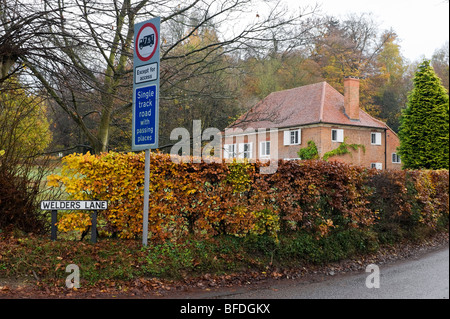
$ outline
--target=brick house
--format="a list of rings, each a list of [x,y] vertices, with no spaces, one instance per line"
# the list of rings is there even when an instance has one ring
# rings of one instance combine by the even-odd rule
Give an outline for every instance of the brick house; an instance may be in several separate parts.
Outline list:
[[[366,148],[350,149],[350,154],[334,156],[329,159],[362,166],[380,169],[401,169],[400,159],[396,150],[399,145],[399,137],[385,123],[372,117],[359,107],[359,79],[350,77],[344,79],[344,96],[327,83],[323,82],[272,93],[260,102],[226,129],[223,141],[223,158],[235,158],[262,159],[266,158],[281,159],[297,159],[299,149],[307,146],[308,141],[314,141],[321,158],[327,152],[335,149],[343,142],[350,144],[362,144]]]

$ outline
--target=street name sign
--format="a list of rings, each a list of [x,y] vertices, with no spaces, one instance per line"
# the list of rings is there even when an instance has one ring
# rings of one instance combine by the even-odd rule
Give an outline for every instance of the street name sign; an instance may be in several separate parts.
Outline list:
[[[78,200],[50,200],[46,201],[41,201],[41,210],[106,210],[108,207],[108,201]]]
[[[51,211],[51,240],[57,240],[57,221],[58,223],[57,212],[60,210],[88,210],[92,211],[91,224],[91,241],[96,244],[97,240],[97,218],[98,210],[104,210],[108,209],[108,201],[94,200],[46,200],[40,202],[41,210]]]

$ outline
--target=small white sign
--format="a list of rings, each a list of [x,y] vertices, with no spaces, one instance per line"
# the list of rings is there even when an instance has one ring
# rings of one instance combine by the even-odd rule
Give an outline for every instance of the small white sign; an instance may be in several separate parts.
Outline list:
[[[108,201],[92,201],[62,200],[56,200],[54,201],[41,201],[41,209],[44,210],[106,210],[108,207]]]
[[[135,68],[135,84],[138,84],[143,83],[149,81],[154,81],[158,79],[158,73],[159,75],[158,68],[158,63],[154,63],[150,64],[141,66]]]

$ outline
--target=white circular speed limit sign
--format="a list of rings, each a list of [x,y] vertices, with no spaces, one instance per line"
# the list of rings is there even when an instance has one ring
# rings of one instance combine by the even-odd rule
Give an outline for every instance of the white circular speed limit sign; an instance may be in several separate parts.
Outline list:
[[[135,51],[138,58],[142,61],[146,61],[150,60],[156,51],[158,44],[158,33],[156,27],[151,23],[145,23],[139,30],[136,38],[135,45]]]

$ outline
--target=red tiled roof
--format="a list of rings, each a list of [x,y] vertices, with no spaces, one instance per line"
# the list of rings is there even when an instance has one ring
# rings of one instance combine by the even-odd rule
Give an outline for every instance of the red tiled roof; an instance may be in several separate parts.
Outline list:
[[[344,96],[326,82],[313,84],[287,90],[276,92],[270,94],[232,124],[228,128],[251,128],[255,129],[262,128],[281,128],[298,126],[319,123],[327,123],[368,127],[387,128],[386,124],[374,118],[360,109],[359,120],[350,120],[344,111]]]

